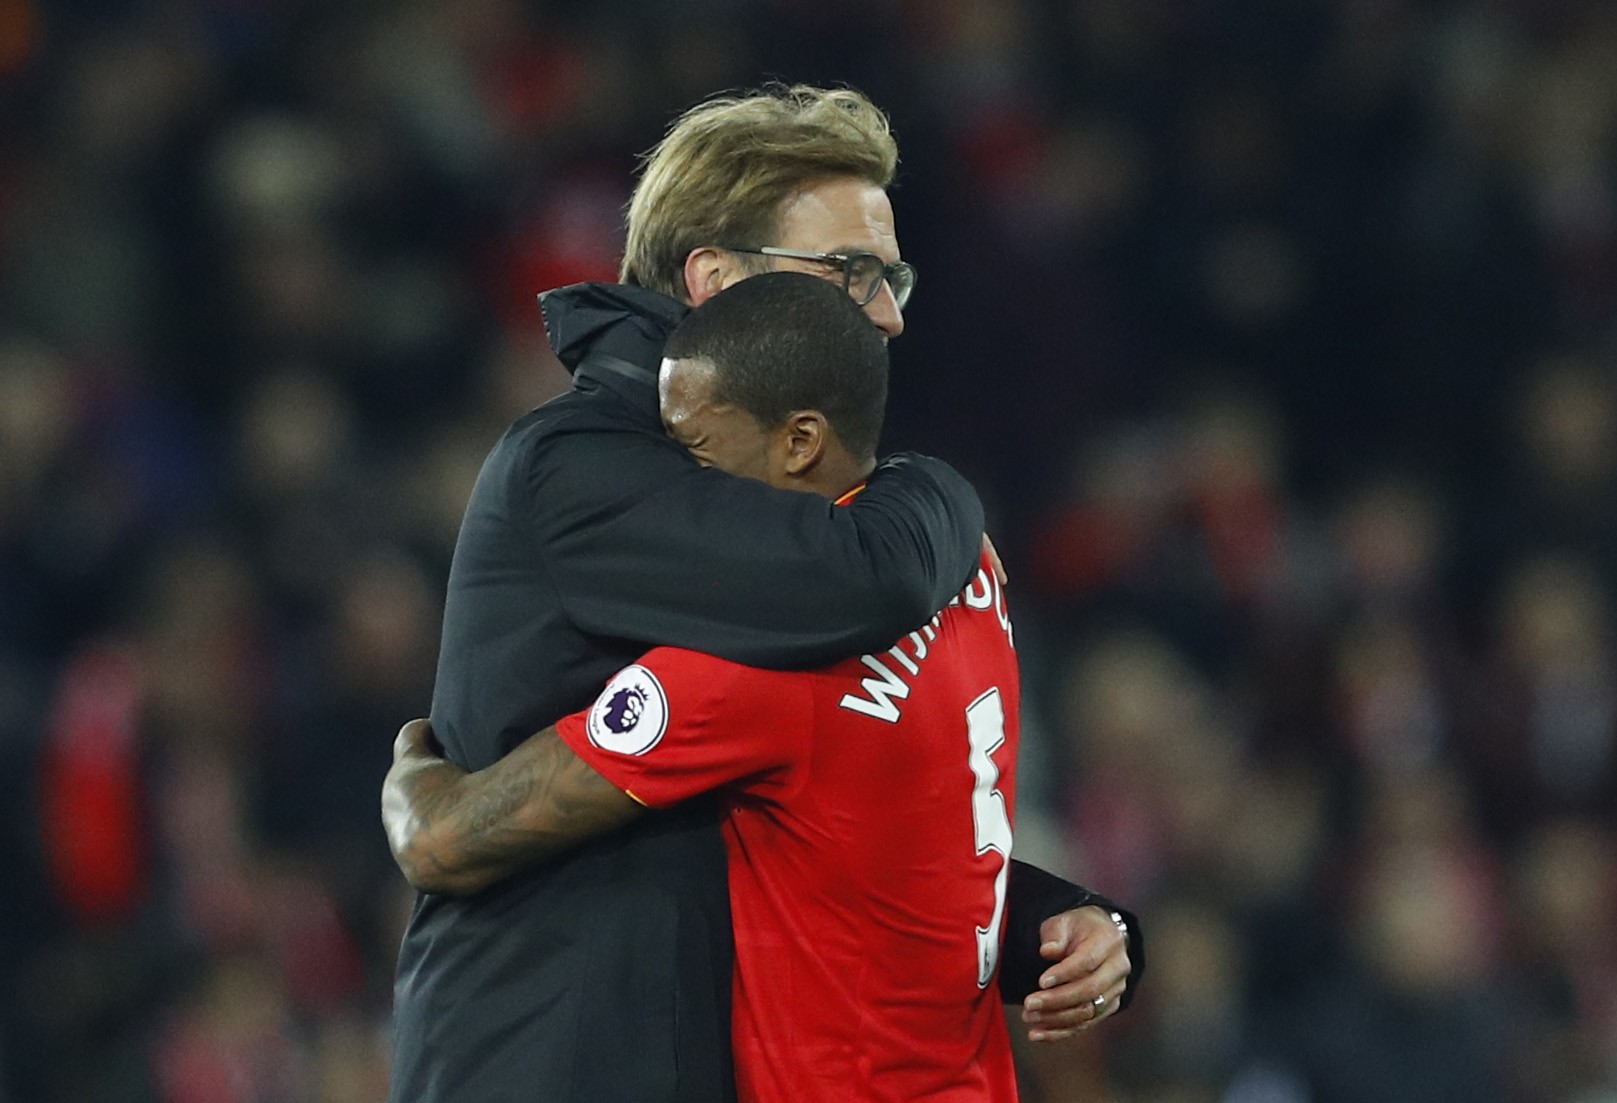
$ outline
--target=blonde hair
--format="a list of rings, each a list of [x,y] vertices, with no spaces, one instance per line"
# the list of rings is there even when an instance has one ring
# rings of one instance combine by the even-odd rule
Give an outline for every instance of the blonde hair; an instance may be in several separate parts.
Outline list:
[[[619,278],[685,300],[684,263],[692,250],[706,246],[754,246],[774,243],[780,206],[789,197],[818,178],[853,175],[885,189],[893,180],[899,155],[886,115],[861,93],[850,89],[772,85],[744,95],[712,98],[684,112],[642,160],[642,172],[627,211],[627,242]]]

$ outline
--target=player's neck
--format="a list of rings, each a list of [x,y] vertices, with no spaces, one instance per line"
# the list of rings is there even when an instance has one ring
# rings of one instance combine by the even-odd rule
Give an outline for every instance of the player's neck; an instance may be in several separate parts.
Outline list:
[[[803,474],[799,489],[816,493],[835,502],[862,485],[868,478],[875,466],[875,459],[860,460],[845,452],[835,455],[829,455],[810,472]]]

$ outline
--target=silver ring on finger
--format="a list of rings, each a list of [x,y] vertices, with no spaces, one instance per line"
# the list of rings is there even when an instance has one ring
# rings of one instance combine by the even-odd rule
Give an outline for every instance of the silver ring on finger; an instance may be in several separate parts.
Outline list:
[[[1094,998],[1092,1003],[1097,1013],[1104,1009],[1107,1002],[1106,996],[1102,994]]]

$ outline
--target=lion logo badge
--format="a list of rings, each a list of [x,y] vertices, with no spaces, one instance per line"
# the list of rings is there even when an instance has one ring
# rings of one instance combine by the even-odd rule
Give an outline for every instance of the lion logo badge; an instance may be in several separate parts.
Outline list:
[[[666,729],[668,716],[667,696],[655,675],[646,667],[634,664],[619,672],[599,695],[588,716],[586,727],[590,742],[604,750],[626,755],[641,755],[652,749],[662,737]]]
[[[638,687],[631,686],[617,690],[608,700],[604,714],[603,721],[607,728],[615,733],[621,734],[629,731],[637,724],[645,709],[647,698],[645,692]]]

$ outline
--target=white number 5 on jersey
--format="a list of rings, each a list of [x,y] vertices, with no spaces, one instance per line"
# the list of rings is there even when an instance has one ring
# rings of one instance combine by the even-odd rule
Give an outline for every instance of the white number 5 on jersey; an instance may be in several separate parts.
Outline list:
[[[1004,796],[997,787],[999,772],[990,755],[1005,742],[1003,706],[999,689],[995,687],[984,693],[966,709],[970,750],[969,765],[976,779],[972,797],[976,852],[980,856],[990,851],[998,852],[1002,857],[994,883],[994,907],[988,926],[976,926],[977,980],[979,988],[986,988],[993,978],[999,954],[1001,933],[1005,910],[1009,861],[1012,847],[1012,830]]]

